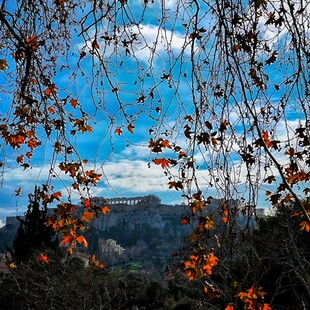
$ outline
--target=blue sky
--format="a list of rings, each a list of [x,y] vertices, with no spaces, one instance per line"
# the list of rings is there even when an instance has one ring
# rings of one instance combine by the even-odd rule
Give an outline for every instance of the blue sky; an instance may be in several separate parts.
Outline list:
[[[93,93],[86,80],[92,76],[91,68],[96,60],[89,52],[92,36],[86,45],[80,37],[72,46],[72,54],[67,61],[71,69],[59,70],[53,80],[59,90],[59,97],[69,95],[78,99],[84,111],[92,115],[91,124],[93,128],[93,133],[77,134],[74,143],[81,157],[89,160],[89,169],[94,169],[103,174],[102,180],[93,191],[93,196],[103,196],[107,197],[155,194],[161,198],[163,202],[172,204],[182,202],[181,193],[167,189],[167,179],[164,175],[163,169],[152,164],[150,169],[147,163],[151,162],[150,151],[147,147],[147,143],[150,137],[149,130],[155,122],[143,113],[138,118],[137,113],[141,110],[160,120],[159,113],[154,112],[157,106],[161,107],[162,103],[150,108],[143,106],[136,108],[136,100],[143,92],[135,82],[132,77],[135,70],[135,62],[128,58],[124,67],[120,66],[121,58],[115,55],[112,48],[103,46],[103,42],[98,39],[101,53],[105,49],[106,57],[110,57],[111,63],[111,79],[116,83],[120,82],[124,86],[120,96],[127,114],[134,123],[134,136],[127,131],[128,120],[120,116],[115,98],[107,89],[102,99],[97,93],[95,100],[97,105],[102,100],[102,106],[95,110],[93,106]],[[31,159],[31,168],[24,171],[15,162],[16,156],[23,153],[23,149],[11,150],[7,147],[3,146],[2,156],[1,160],[6,162],[0,190],[0,220],[4,221],[5,216],[24,212],[27,202],[27,196],[33,189],[34,185],[45,183],[48,175],[52,153],[52,141],[46,140],[36,151]],[[158,26],[153,14],[149,9],[140,28],[133,27],[133,31],[142,33],[146,41],[141,40],[141,46],[148,44],[152,45],[158,34]],[[84,79],[79,73],[75,80],[75,84],[70,83],[71,74],[79,58],[79,52],[84,48],[88,55],[81,62],[81,68],[84,73]],[[176,31],[171,39],[166,38],[166,42],[172,39],[173,50],[180,51],[186,38]],[[137,45],[136,56],[144,67],[149,57],[148,51]],[[165,92],[165,99],[169,101],[174,92],[164,85],[160,90],[162,96]],[[7,105],[11,98],[1,96],[1,112],[6,112]],[[156,62],[163,62],[161,58],[165,52],[165,43],[158,46],[158,58]],[[0,81],[4,82],[6,74],[14,69],[15,63],[11,60],[8,71],[1,72]],[[56,181],[54,185],[56,189],[66,192],[64,185],[68,185],[65,179],[64,183]],[[141,15],[141,4],[133,5],[133,11],[136,16]],[[123,133],[120,137],[112,133],[117,126],[122,126]],[[19,197],[15,197],[15,190],[21,187],[22,191]],[[166,8],[173,7],[175,1],[167,1]],[[154,67],[154,76],[163,74],[161,67],[157,72]],[[106,114],[115,116],[112,125]],[[68,108],[68,112],[78,116],[78,112]],[[103,82],[108,85],[107,78],[102,78]],[[73,200],[77,201],[79,196],[73,196]],[[93,20],[89,19],[86,24],[91,24]],[[163,127],[169,128],[169,124],[165,124]]]
[[[162,18],[161,1],[157,0],[145,12],[143,19],[139,26],[127,26],[126,33],[137,33],[138,40],[134,43],[135,57],[124,57],[124,48],[120,47],[116,52],[113,46],[106,45],[100,35],[112,30],[107,22],[103,20],[98,31],[99,60],[89,53],[95,32],[91,29],[86,37],[86,44],[80,36],[71,44],[70,57],[62,62],[70,67],[57,71],[53,81],[59,89],[58,94],[63,97],[77,98],[82,107],[90,116],[89,122],[93,129],[92,133],[78,134],[72,141],[82,158],[90,160],[86,167],[102,174],[102,179],[92,191],[92,196],[115,197],[156,194],[166,203],[173,204],[182,202],[182,193],[167,188],[168,179],[164,174],[164,170],[151,162],[153,158],[147,145],[150,138],[149,129],[158,123],[162,123],[160,130],[151,137],[165,137],[165,131],[172,132],[179,146],[186,148],[188,142],[182,134],[184,123],[179,121],[186,115],[193,112],[192,98],[190,93],[191,81],[189,75],[191,71],[189,41],[190,28],[175,16],[182,16],[188,21],[192,18],[195,7],[177,6],[177,0],[166,1],[167,17],[163,25],[157,18]],[[34,185],[44,184],[48,176],[52,154],[51,150],[53,141],[47,139],[36,151],[31,160],[31,168],[25,171],[16,164],[15,156],[23,150],[13,151],[3,145],[1,155],[6,157],[6,166],[0,189],[0,220],[4,222],[5,216],[22,213],[27,205],[27,194],[33,190]],[[208,161],[209,156],[206,152],[197,150],[195,155],[197,165],[201,166],[197,173],[201,187],[210,195],[217,195],[216,190],[210,187],[207,172],[208,166],[212,168],[213,164]],[[269,83],[278,83],[282,78],[282,71],[290,71],[289,65],[283,61],[270,66]],[[230,159],[236,166],[236,180],[240,191],[246,195],[247,189],[242,187],[245,180],[246,169],[238,161],[238,157],[233,154]],[[123,18],[128,22],[130,16],[141,18],[144,7],[136,1],[127,9],[128,16]],[[213,21],[210,14],[205,13],[210,8],[202,7],[200,13],[200,27],[208,29],[212,26]],[[274,96],[271,90],[256,102],[257,107],[265,105],[263,100],[272,98],[275,108],[279,103],[279,99],[283,94],[283,88]],[[197,57],[204,57],[208,54],[216,53],[212,44],[215,35],[211,33],[203,52],[196,47]],[[65,177],[58,181],[55,177],[54,185],[56,190],[62,190],[64,197],[70,182]],[[296,128],[300,115],[294,110],[293,103],[287,118],[291,126]],[[231,124],[238,124],[240,116],[238,109],[231,106],[229,114]],[[110,82],[119,86],[118,96],[126,115],[119,109],[119,105],[111,88]],[[86,52],[86,57],[80,61],[81,71],[73,78],[73,73],[82,50]],[[287,128],[280,121],[276,131],[278,138],[285,138]],[[267,40],[275,34],[275,30],[270,26],[265,29],[262,23],[263,34]],[[178,80],[162,79],[172,65],[172,76],[182,72]],[[9,100],[4,95],[0,99],[0,112],[6,111]],[[157,52],[153,60],[153,66],[150,66],[150,50],[155,47]],[[109,72],[108,77],[104,77],[104,71],[100,64],[100,60],[108,64],[106,68]],[[263,194],[259,200],[259,206],[269,206]],[[124,39],[129,40],[123,28],[116,33]],[[78,117],[80,113],[68,106],[68,113],[72,113],[73,117]],[[135,126],[133,135],[126,128],[130,121]],[[123,133],[120,137],[114,133],[114,129],[121,126]],[[158,157],[175,157],[169,150]],[[154,98],[150,98],[150,90],[159,84],[154,94]],[[15,190],[21,187],[22,191],[19,197],[15,197]],[[6,71],[0,73],[0,83],[5,77]],[[78,201],[78,195],[72,193],[72,201]],[[172,174],[178,175],[177,168],[171,168]],[[93,80],[92,76],[98,72],[98,80]],[[56,166],[63,159],[55,158]],[[145,83],[142,85],[138,79],[143,77]],[[95,92],[93,85],[99,86],[99,91]],[[91,16],[85,25],[90,25],[92,21]],[[287,100],[294,99],[294,91]],[[145,95],[144,102],[137,99]],[[162,26],[166,31],[157,30]],[[10,69],[15,67],[12,61]],[[281,36],[286,35],[283,29]],[[100,87],[100,80],[104,86]],[[280,160],[286,161],[284,156]],[[214,77],[220,80],[223,77]],[[213,60],[210,60],[210,68]],[[253,174],[258,172],[254,169]]]

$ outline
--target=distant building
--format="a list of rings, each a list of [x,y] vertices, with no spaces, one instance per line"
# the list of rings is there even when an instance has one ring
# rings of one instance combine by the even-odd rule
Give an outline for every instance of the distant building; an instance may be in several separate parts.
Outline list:
[[[99,250],[102,256],[109,255],[107,256],[114,255],[120,255],[124,253],[125,249],[118,244],[117,244],[115,240],[111,239],[107,239],[101,238],[98,240],[98,244]]]
[[[146,195],[148,196],[127,197],[112,198],[94,197],[91,199],[93,204],[95,204],[100,206],[105,204],[109,206],[114,205],[130,205],[128,206],[140,205],[142,204],[151,207],[158,205],[161,201],[160,200],[157,196],[153,195]]]

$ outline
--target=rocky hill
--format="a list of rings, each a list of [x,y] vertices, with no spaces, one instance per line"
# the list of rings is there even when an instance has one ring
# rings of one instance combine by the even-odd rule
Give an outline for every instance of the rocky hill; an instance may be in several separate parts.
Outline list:
[[[148,261],[167,261],[173,252],[178,250],[182,243],[184,238],[190,231],[189,226],[179,225],[180,219],[187,211],[187,207],[183,205],[169,205],[161,204],[158,198],[147,196],[134,204],[130,204],[124,198],[116,203],[111,203],[111,201],[97,201],[97,205],[102,205],[107,204],[112,212],[100,216],[94,223],[95,229],[92,235],[92,246],[97,255],[106,261],[107,259],[114,262],[131,260]],[[110,239],[116,240],[115,254],[110,247],[108,250],[103,241]],[[125,249],[120,256],[119,246]]]

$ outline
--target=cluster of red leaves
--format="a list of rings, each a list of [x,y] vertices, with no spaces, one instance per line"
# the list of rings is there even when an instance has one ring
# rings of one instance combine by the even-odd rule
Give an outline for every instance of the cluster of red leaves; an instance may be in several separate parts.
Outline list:
[[[20,148],[22,144],[26,144],[30,150],[30,152],[27,152],[26,155],[29,159],[32,155],[32,151],[41,145],[41,143],[36,136],[34,130],[30,130],[26,131],[25,130],[21,128],[19,132],[15,133],[11,133],[8,131],[8,127],[5,125],[0,125],[0,128],[1,134],[7,144],[8,144],[13,148]],[[22,161],[22,157],[17,157],[16,161],[19,163]]]
[[[148,146],[151,150],[151,151],[155,153],[159,153],[161,152],[166,148],[171,149],[171,147],[168,140],[160,138],[156,140],[156,141],[151,138],[149,142]]]
[[[57,89],[58,89],[54,83],[50,84],[44,91],[45,95],[48,97],[55,96],[56,94]]]
[[[93,131],[92,127],[89,125],[87,125],[86,121],[82,119],[70,119],[71,122],[73,122],[73,127],[77,127],[77,130],[84,134],[85,132],[89,132],[89,133]],[[75,130],[71,130],[71,134],[74,135],[75,135],[76,131]]]
[[[79,189],[79,186],[82,185],[88,186],[91,185],[97,185],[97,184],[101,177],[101,174],[96,173],[94,170],[89,170],[83,171],[83,167],[81,162],[73,162],[69,163],[61,162],[58,167],[62,171],[66,174],[67,174],[76,181],[71,186],[75,189]]]
[[[184,262],[184,268],[185,272],[184,275],[189,278],[190,281],[201,278],[205,277],[212,274],[212,270],[218,263],[218,259],[211,251],[202,255],[200,254],[202,253],[196,254],[191,254],[190,256],[190,260]]]
[[[267,303],[264,303],[264,297],[267,293],[263,291],[261,287],[257,288],[253,286],[245,292],[240,292],[237,296],[241,299],[244,304],[244,309],[249,310],[272,310],[271,306]],[[233,310],[235,309],[233,305],[227,305],[225,309],[226,310]]]
[[[189,206],[193,214],[195,214],[200,211],[202,211],[205,207],[206,202],[204,201],[199,200],[201,199],[195,199],[195,194],[193,195],[194,199],[193,202],[190,203]]]
[[[127,129],[131,134],[134,134],[134,130],[135,126],[130,122],[129,124],[128,122]],[[114,133],[118,135],[119,137],[123,132],[121,127],[117,127],[114,131]]]
[[[66,103],[68,98],[59,98],[58,87],[48,78],[39,76],[35,77],[31,74],[31,78],[27,79],[27,75],[21,83],[21,90],[14,100],[12,107],[12,120],[3,118],[0,127],[0,134],[6,144],[17,151],[16,162],[25,169],[30,167],[29,161],[33,155],[35,149],[41,145],[44,134],[37,135],[37,128],[43,129],[46,137],[50,137],[52,131],[59,139],[53,144],[54,151],[58,154],[63,155],[64,159],[58,166],[61,171],[73,179],[72,188],[81,192],[88,193],[91,186],[96,186],[102,176],[94,170],[87,170],[82,166],[88,161],[76,162],[69,162],[67,155],[76,152],[69,139],[62,139],[65,126],[71,123],[71,134],[75,135],[77,130],[82,133],[93,132],[87,117],[87,113],[83,111],[82,107],[76,98],[71,98],[69,102],[73,110],[80,106],[81,117],[76,116],[77,111],[71,114],[62,107]],[[54,215],[49,218],[46,224],[53,228],[56,233],[62,234],[61,244],[67,245],[70,253],[76,244],[87,246],[87,242],[82,234],[88,224],[100,214],[110,212],[109,207],[95,206],[84,198],[84,210],[78,214],[75,206],[70,203],[64,202],[60,191],[56,191],[43,185],[43,189],[40,193],[43,205],[46,206],[57,201],[57,206]],[[24,40],[20,47],[13,55],[16,62],[22,60],[35,54],[44,44],[44,40],[40,41],[38,35],[32,35]],[[38,261],[48,263],[48,258],[42,252],[38,257]],[[63,7],[66,0],[54,0],[57,6]],[[133,133],[133,124],[129,123],[127,127],[128,131]],[[19,197],[22,188],[15,190],[15,195]],[[93,48],[99,49],[99,44],[93,41]],[[6,67],[6,62],[2,61],[0,70]],[[28,85],[33,87],[30,95],[28,91]]]
[[[26,39],[26,42],[30,49],[34,51],[38,50],[38,49],[40,45],[36,36],[33,35]]]
[[[104,214],[111,211],[107,206],[101,207],[92,204],[90,199],[83,199],[82,202],[84,209],[80,217],[76,212],[77,210],[75,206],[69,203],[60,202],[57,206],[56,210],[54,215],[50,216],[46,224],[51,227],[57,233],[61,233],[62,239],[61,244],[68,246],[68,253],[71,255],[76,244],[81,244],[87,248],[88,244],[85,238],[82,234],[77,232],[83,232],[87,228],[87,224],[89,223],[101,212]]]
[[[305,215],[300,211],[293,213],[292,216],[293,217],[297,217],[301,219],[300,225],[300,229],[303,230],[307,231],[305,232],[310,232],[310,224],[306,218],[305,220]],[[309,201],[310,199],[308,197],[308,199],[302,202],[302,204],[305,210],[309,217],[310,217],[310,206]]]
[[[25,169],[30,167],[29,161],[33,154],[35,149],[42,145],[41,136],[37,135],[38,124],[42,124],[47,136],[53,131],[62,131],[66,123],[67,117],[75,129],[71,131],[71,135],[75,135],[76,131],[84,132],[92,132],[92,127],[86,123],[85,117],[86,113],[81,110],[82,118],[72,118],[64,113],[63,107],[58,105],[60,101],[67,102],[58,98],[57,90],[57,86],[48,80],[44,82],[45,88],[42,93],[40,92],[41,97],[37,98],[23,94],[18,97],[18,102],[13,108],[13,113],[14,117],[9,126],[3,118],[4,123],[0,125],[0,133],[5,143],[14,149],[21,149],[24,145],[29,148],[24,153],[16,156],[16,162]],[[64,145],[63,146],[58,140],[55,144],[54,150],[59,154],[62,150],[64,155],[73,153],[73,147]],[[28,47],[32,50],[36,50],[41,43],[35,36],[31,36],[26,41]],[[69,102],[74,109],[79,105],[77,99],[72,98]],[[38,83],[34,78],[29,83]]]
[[[277,166],[279,170],[281,180],[274,191],[266,190],[266,194],[273,207],[278,207],[291,205],[295,205],[299,206],[300,212],[295,212],[293,216],[301,218],[300,229],[310,233],[310,216],[309,203],[310,199],[309,195],[310,191],[308,184],[310,180],[310,174],[309,170],[310,164],[309,153],[310,141],[307,129],[301,125],[295,130],[296,148],[290,145],[286,146],[284,154],[289,158],[289,162],[285,165]],[[270,137],[269,132],[262,130],[261,137],[254,142],[252,148],[264,148],[266,153],[269,153],[277,151],[282,151],[281,142],[275,139],[271,140]],[[297,196],[293,189],[297,185],[304,188],[305,197]],[[269,175],[263,181],[269,184],[274,184],[277,182],[277,178],[273,175]],[[251,158],[244,155],[243,159]]]

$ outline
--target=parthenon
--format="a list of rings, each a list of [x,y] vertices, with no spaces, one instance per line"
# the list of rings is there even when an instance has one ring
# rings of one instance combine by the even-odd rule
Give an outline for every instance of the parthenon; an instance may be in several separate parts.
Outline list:
[[[147,196],[127,197],[114,198],[110,198],[96,197],[92,198],[92,202],[95,204],[101,205],[105,204],[110,205],[136,205],[140,203],[145,203],[149,205],[155,205],[159,203],[160,203],[160,199],[157,197],[153,195],[149,195]]]

